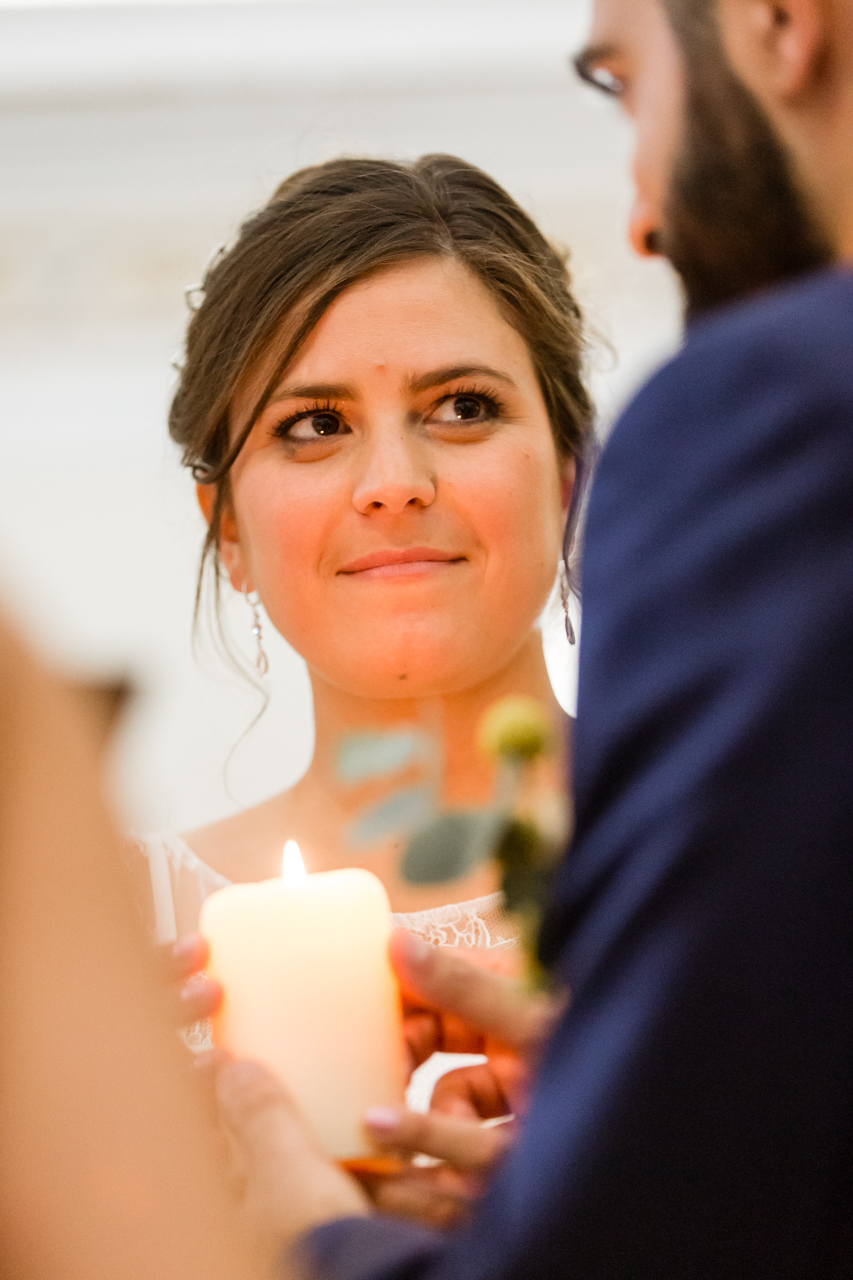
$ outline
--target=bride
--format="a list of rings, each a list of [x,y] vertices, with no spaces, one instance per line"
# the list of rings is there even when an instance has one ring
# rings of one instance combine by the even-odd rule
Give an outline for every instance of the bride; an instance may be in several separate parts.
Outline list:
[[[208,270],[187,333],[185,359],[170,414],[170,431],[194,477],[208,529],[202,560],[217,597],[225,579],[244,596],[264,666],[261,610],[307,663],[313,692],[317,744],[308,771],[294,786],[252,808],[193,831],[146,837],[158,939],[164,942],[195,929],[202,899],[228,882],[258,880],[278,875],[285,840],[297,840],[309,871],[363,865],[382,878],[398,920],[433,941],[499,945],[513,936],[501,907],[495,861],[486,860],[450,883],[412,883],[401,867],[409,828],[417,813],[483,807],[493,798],[494,766],[476,749],[477,726],[488,707],[506,695],[527,695],[545,705],[562,748],[541,764],[535,787],[555,801],[564,793],[566,722],[550,688],[537,621],[553,588],[591,412],[581,373],[581,324],[564,263],[517,204],[488,175],[457,159],[439,154],[408,164],[345,158],[300,171],[286,180]]]

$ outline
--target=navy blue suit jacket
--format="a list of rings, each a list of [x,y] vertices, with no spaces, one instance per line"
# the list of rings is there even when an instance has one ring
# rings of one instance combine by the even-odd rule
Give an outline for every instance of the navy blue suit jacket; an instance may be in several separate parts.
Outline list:
[[[810,1280],[853,1275],[853,275],[833,270],[719,313],[695,327],[681,353],[645,387],[620,420],[603,455],[591,498],[586,539],[580,701],[575,740],[577,827],[543,935],[543,952],[572,985],[574,1000],[545,1055],[523,1136],[467,1229],[445,1239],[386,1219],[333,1223],[310,1237],[321,1274],[335,1280],[676,1280]]]

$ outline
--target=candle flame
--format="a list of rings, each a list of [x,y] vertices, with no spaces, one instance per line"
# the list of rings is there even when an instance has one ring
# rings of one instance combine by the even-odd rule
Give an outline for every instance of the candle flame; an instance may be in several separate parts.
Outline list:
[[[285,844],[282,859],[282,870],[281,875],[284,883],[295,886],[304,882],[308,878],[298,843],[292,839],[288,839]]]

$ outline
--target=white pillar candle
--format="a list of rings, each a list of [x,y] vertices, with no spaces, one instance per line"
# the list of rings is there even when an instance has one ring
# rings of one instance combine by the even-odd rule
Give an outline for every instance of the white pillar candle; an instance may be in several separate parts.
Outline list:
[[[280,1077],[329,1156],[343,1160],[361,1160],[372,1153],[361,1124],[366,1110],[372,1105],[403,1103],[406,1075],[399,992],[386,950],[391,929],[389,900],[381,882],[367,870],[353,869],[306,875],[294,841],[286,845],[282,879],[232,885],[213,894],[203,905],[200,928],[210,947],[209,974],[225,988],[221,1011],[212,1019],[214,1041],[236,1056],[264,1063]]]

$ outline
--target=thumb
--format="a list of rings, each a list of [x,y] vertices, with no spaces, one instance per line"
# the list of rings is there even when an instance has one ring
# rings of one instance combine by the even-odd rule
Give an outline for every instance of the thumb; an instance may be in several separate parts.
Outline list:
[[[366,1214],[369,1205],[357,1184],[322,1153],[288,1093],[271,1072],[256,1062],[226,1060],[218,1067],[216,1081],[220,1113],[237,1146],[245,1179],[244,1207],[263,1247],[268,1248],[271,1256],[312,1227],[336,1218]]]
[[[434,947],[399,928],[392,935],[389,946],[391,961],[407,997],[426,1008],[457,1018],[467,1027],[497,1041],[506,1048],[522,1053],[533,1051],[547,1037],[565,1002],[541,993],[529,994],[513,981],[467,961],[455,950]]]
[[[221,1116],[228,1127],[244,1146],[248,1155],[262,1154],[271,1142],[278,1147],[284,1146],[295,1151],[313,1144],[291,1099],[277,1078],[265,1067],[259,1063],[222,1057],[215,1067],[215,1088]]]

